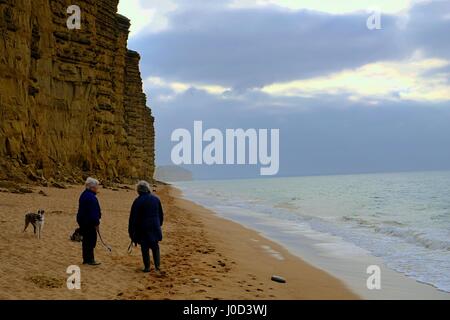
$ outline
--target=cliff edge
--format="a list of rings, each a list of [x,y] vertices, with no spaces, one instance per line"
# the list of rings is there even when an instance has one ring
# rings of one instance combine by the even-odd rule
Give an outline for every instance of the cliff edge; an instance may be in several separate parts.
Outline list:
[[[69,30],[66,23],[69,16],[66,9],[73,3],[65,0],[1,0],[0,8],[0,180],[29,181],[44,183],[51,179],[68,182],[76,182],[90,174],[104,180],[116,182],[131,182],[137,179],[152,179],[154,171],[154,120],[146,103],[139,67],[140,54],[127,49],[130,21],[117,13],[118,0],[78,0],[77,4],[81,10],[81,29]]]

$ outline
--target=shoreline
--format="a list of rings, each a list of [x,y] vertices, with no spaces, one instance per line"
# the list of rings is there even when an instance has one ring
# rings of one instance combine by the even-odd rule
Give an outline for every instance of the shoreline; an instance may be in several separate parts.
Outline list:
[[[299,235],[297,230],[289,225],[279,225],[279,221],[263,219],[254,216],[250,218],[238,213],[233,213],[229,208],[226,213],[218,211],[214,208],[207,208],[221,219],[231,221],[256,232],[271,241],[276,243],[291,254],[314,267],[319,269],[342,282],[348,288],[362,299],[377,300],[396,300],[400,299],[413,300],[423,299],[442,300],[450,300],[450,293],[441,290],[430,284],[418,281],[386,266],[383,260],[356,246],[346,242],[345,246],[351,245],[354,249],[350,252],[345,249],[335,245],[340,239],[334,236],[328,235],[313,236]],[[378,266],[381,271],[381,277],[382,283],[381,290],[368,290],[366,284],[367,278],[371,275],[367,273],[368,266]],[[180,196],[184,197],[183,192],[179,190]],[[196,201],[187,198],[188,201]]]
[[[170,185],[170,194],[175,200],[175,204],[187,210],[195,212],[207,229],[212,242],[216,244],[221,252],[224,252],[238,261],[243,272],[253,273],[269,281],[272,275],[278,275],[287,278],[287,284],[283,285],[272,284],[284,290],[277,298],[286,299],[329,299],[333,300],[360,299],[360,297],[354,293],[340,280],[304,261],[299,257],[291,253],[280,244],[265,237],[257,231],[247,228],[237,222],[221,217],[211,210],[183,197],[181,190]],[[234,234],[233,240],[224,236],[224,234]],[[251,261],[247,258],[252,255]]]
[[[46,300],[159,300],[163,299],[182,300],[285,300],[308,299],[355,299],[359,298],[339,280],[301,260],[279,245],[238,224],[219,217],[213,212],[181,197],[179,191],[171,186],[158,184],[156,194],[161,198],[165,211],[164,238],[160,245],[163,273],[159,275],[155,273],[145,274],[141,272],[142,264],[140,250],[135,247],[130,255],[126,253],[129,242],[127,228],[130,207],[136,196],[135,190],[117,188],[113,189],[102,189],[98,197],[101,205],[103,214],[101,228],[103,238],[113,249],[111,254],[98,243],[95,253],[102,265],[95,267],[81,265],[81,244],[69,241],[69,237],[76,227],[75,217],[82,186],[70,186],[66,189],[49,188],[30,186],[32,193],[20,194],[0,193],[0,225],[4,231],[0,235],[0,300]],[[42,238],[38,240],[30,230],[22,234],[24,214],[39,208],[46,209],[46,220]],[[79,265],[81,269],[81,290],[68,290],[66,286],[67,268],[72,265]],[[288,283],[282,284],[271,281],[272,274],[285,277]]]

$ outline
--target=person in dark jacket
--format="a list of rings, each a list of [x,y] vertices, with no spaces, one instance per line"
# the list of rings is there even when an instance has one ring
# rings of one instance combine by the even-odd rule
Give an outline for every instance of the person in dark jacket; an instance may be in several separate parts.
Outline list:
[[[159,198],[151,194],[149,182],[144,181],[140,181],[137,186],[138,197],[133,203],[129,219],[129,225],[128,229],[130,238],[135,245],[140,243],[144,266],[143,272],[150,272],[150,256],[149,251],[152,250],[153,257],[156,271],[160,272],[160,254],[159,243],[162,239],[163,212],[162,206]]]
[[[79,207],[77,217],[77,221],[80,228],[80,232],[83,237],[82,242],[83,264],[94,265],[99,265],[100,263],[96,262],[94,256],[94,248],[96,247],[97,237],[97,232],[100,224],[101,214],[101,209],[96,195],[97,195],[99,188],[99,181],[92,178],[88,178],[85,184],[86,188],[79,198]]]

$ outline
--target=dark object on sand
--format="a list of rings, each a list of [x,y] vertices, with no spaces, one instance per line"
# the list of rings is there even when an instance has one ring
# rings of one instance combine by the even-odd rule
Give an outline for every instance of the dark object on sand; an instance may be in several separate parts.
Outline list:
[[[273,275],[271,279],[272,281],[280,283],[286,283],[286,279],[282,278],[284,277]]]
[[[62,183],[57,182],[53,182],[52,181],[51,186],[58,189],[67,189],[67,186]]]
[[[82,236],[80,228],[77,228],[72,235],[71,234],[70,240],[76,242],[82,242],[83,236]]]

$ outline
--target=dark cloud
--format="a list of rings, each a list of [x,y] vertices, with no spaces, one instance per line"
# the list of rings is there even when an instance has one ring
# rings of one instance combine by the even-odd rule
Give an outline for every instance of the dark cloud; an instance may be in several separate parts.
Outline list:
[[[234,10],[215,6],[207,10],[185,8],[170,16],[170,29],[158,33],[145,35],[132,40],[132,46],[145,53],[142,63],[144,74],[162,77],[166,79],[187,82],[211,83],[236,88],[245,88],[258,87],[277,82],[305,78],[354,67],[382,59],[398,59],[409,53],[405,49],[399,36],[394,17],[383,15],[383,30],[369,31],[365,25],[369,14],[332,15],[310,11],[293,11],[271,8]]]
[[[260,87],[272,83],[312,77],[350,68],[355,68],[371,62],[383,60],[398,60],[412,55],[417,49],[421,49],[429,56],[449,57],[450,43],[447,39],[450,28],[450,2],[446,1],[428,2],[416,5],[410,10],[408,22],[402,24],[403,18],[389,15],[382,15],[382,30],[367,30],[366,23],[369,14],[362,12],[351,14],[335,15],[305,10],[299,11],[285,10],[275,7],[244,9],[230,9],[214,1],[207,6],[200,7],[194,3],[188,5],[182,1],[180,8],[170,16],[169,29],[158,33],[148,34],[132,39],[131,45],[145,54],[142,61],[144,74],[162,77],[166,79],[188,82],[209,83],[238,88]]]
[[[409,21],[404,32],[411,48],[423,50],[427,56],[438,57],[450,59],[450,41],[448,40],[450,31],[450,1],[446,0],[442,1],[436,1],[419,3],[410,10],[409,17]]]

